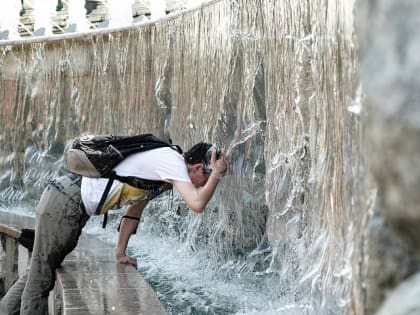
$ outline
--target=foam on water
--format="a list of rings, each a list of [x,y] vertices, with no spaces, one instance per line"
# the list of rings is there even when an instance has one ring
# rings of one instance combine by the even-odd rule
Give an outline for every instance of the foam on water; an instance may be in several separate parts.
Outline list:
[[[278,281],[276,275],[252,270],[252,258],[234,259],[222,263],[216,259],[210,249],[202,249],[195,251],[187,247],[184,243],[173,237],[168,238],[166,233],[162,234],[156,234],[156,229],[147,225],[152,223],[151,218],[146,218],[140,225],[136,235],[131,237],[128,251],[129,255],[137,258],[139,271],[155,290],[159,298],[169,313],[174,315],[189,314],[243,314],[250,312],[274,312],[282,305],[279,301],[279,292],[273,291],[273,282]],[[101,218],[94,218],[86,225],[86,232],[91,234],[111,244],[115,244],[118,236],[115,230],[115,226],[107,228],[106,234],[100,226]]]

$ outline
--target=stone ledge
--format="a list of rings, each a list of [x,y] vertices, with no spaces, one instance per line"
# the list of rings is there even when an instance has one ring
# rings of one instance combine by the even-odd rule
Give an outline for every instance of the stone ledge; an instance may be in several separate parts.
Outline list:
[[[24,228],[33,228],[34,224],[34,219],[30,217],[20,216],[5,212],[0,211],[0,234],[1,246],[0,251],[2,256],[0,268],[1,273],[0,278],[0,296],[2,296],[13,284],[24,271],[26,268],[30,255],[29,251],[25,247],[21,246],[17,240],[21,234],[21,230]]]
[[[62,315],[91,314],[138,314],[157,315],[166,313],[155,293],[134,267],[117,263],[115,259],[115,250],[112,246],[84,234],[80,240],[78,246],[71,254],[67,256],[61,267],[57,271],[56,295],[62,296]]]

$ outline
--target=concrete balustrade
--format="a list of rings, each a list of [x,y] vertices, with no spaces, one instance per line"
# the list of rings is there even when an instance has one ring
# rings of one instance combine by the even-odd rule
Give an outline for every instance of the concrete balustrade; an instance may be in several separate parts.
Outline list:
[[[34,219],[30,217],[20,216],[4,212],[0,212],[0,235],[2,250],[0,271],[1,273],[1,285],[0,294],[7,292],[7,291],[24,271],[30,258],[30,252],[17,241],[23,228],[33,228],[34,224]]]
[[[115,249],[111,246],[88,235],[83,234],[76,249],[71,254],[67,256],[61,267],[57,271],[57,278],[55,287],[49,298],[49,315],[104,314],[137,314],[158,315],[166,313],[155,293],[134,267],[117,263],[115,259]],[[15,215],[11,213],[0,212],[0,236],[2,241],[3,257],[1,271],[5,292],[26,268],[30,255],[27,249],[20,245],[17,240],[22,228],[30,228],[34,226],[34,218]]]

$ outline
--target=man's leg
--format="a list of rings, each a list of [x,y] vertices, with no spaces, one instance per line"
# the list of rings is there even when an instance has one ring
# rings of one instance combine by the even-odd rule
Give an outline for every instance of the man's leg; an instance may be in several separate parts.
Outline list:
[[[22,295],[21,308],[21,315],[43,315],[47,313],[49,292],[53,289],[55,282],[55,272],[62,262],[67,254],[71,252],[76,246],[83,227],[89,217],[80,208],[80,187],[67,177],[61,177],[47,187],[38,205],[37,210],[34,247],[27,282]]]
[[[20,313],[21,298],[27,279],[28,270],[26,270],[24,274],[21,276],[19,278],[7,292],[0,302],[0,315],[19,315]]]

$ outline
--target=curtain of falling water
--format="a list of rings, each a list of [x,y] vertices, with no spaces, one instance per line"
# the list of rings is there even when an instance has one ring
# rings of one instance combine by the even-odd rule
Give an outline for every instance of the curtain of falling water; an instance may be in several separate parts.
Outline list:
[[[363,276],[366,260],[365,256],[367,223],[369,219],[369,198],[363,154],[363,134],[359,116],[347,110],[348,105],[357,103],[359,82],[353,33],[352,2],[325,0],[273,1],[244,0],[240,1],[215,1],[199,9],[162,21],[122,31],[40,42],[18,43],[0,46],[1,140],[1,200],[21,200],[38,196],[48,179],[60,172],[61,155],[68,140],[82,132],[124,134],[151,132],[161,136],[169,136],[185,149],[198,141],[205,140],[226,145],[230,154],[231,168],[203,216],[190,214],[185,219],[187,230],[184,241],[193,248],[209,246],[219,261],[245,255],[254,259],[275,282],[268,296],[274,292],[277,300],[277,311],[289,314],[363,314]]]
[[[317,304],[316,309],[323,309],[323,314],[347,313],[348,309],[357,314],[362,314],[362,272],[358,266],[363,259],[367,215],[366,192],[360,123],[358,118],[347,111],[347,107],[357,96],[357,70],[355,50],[352,35],[352,6],[343,2],[325,1],[321,3],[305,2],[284,4],[272,1],[274,8],[267,6],[261,11],[267,28],[265,54],[267,72],[266,77],[267,139],[265,152],[267,169],[266,176],[267,201],[271,210],[267,226],[267,233],[274,252],[271,268],[280,273],[281,282],[297,294],[290,299],[304,300],[303,296],[318,296],[311,302]],[[283,20],[287,22],[278,27],[269,27]]]

